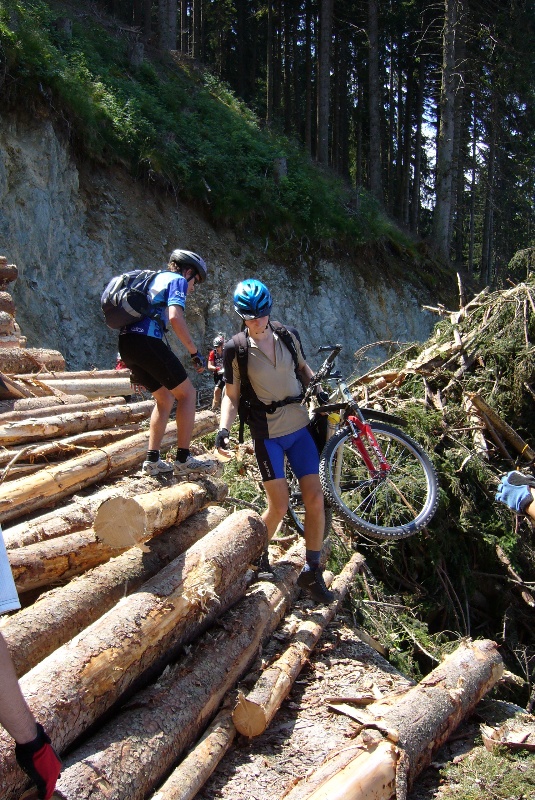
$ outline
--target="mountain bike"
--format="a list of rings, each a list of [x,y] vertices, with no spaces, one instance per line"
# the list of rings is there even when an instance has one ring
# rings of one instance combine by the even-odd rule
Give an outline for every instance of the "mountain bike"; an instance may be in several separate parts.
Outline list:
[[[313,377],[305,393],[302,403],[308,405],[312,420],[318,414],[329,415],[331,433],[321,453],[319,472],[330,524],[333,508],[356,530],[381,540],[395,540],[410,537],[427,525],[435,513],[438,503],[438,485],[436,473],[430,459],[417,442],[395,426],[405,426],[403,419],[393,415],[359,406],[339,371],[334,369],[335,360],[343,347],[338,345],[319,347],[318,353],[331,351]],[[287,475],[290,487],[290,517],[302,529],[303,509],[295,477],[290,469]],[[329,393],[329,402],[315,407],[310,407],[318,388],[336,383],[336,388]]]

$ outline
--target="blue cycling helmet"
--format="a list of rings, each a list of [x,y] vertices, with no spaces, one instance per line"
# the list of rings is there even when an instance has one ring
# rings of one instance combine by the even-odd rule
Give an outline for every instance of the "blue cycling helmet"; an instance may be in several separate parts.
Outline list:
[[[270,315],[273,303],[271,295],[267,287],[261,282],[255,279],[248,279],[239,283],[236,288],[234,294],[234,308],[237,314],[244,320],[248,320]]]

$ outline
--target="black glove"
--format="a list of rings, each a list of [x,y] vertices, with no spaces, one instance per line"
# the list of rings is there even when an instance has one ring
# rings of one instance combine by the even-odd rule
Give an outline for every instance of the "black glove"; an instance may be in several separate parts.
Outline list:
[[[49,800],[53,794],[57,779],[60,773],[62,764],[41,724],[37,723],[37,735],[35,739],[25,744],[16,744],[15,751],[16,759],[19,765],[37,786],[39,800]]]
[[[225,428],[221,428],[217,433],[215,441],[215,448],[228,449],[229,445],[229,431]]]
[[[195,369],[199,370],[200,369],[204,369],[206,366],[206,360],[197,350],[196,353],[190,355],[191,360]]]

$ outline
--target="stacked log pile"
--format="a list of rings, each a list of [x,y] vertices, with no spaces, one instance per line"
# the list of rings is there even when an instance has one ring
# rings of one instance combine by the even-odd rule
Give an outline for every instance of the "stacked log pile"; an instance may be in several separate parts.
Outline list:
[[[174,477],[149,478],[139,472],[147,447],[147,421],[153,401],[125,405],[108,396],[108,381],[122,380],[111,374],[46,372],[41,364],[39,375],[25,367],[2,376],[12,406],[0,414],[0,522],[23,609],[0,620],[0,630],[8,645],[27,700],[59,751],[68,754],[54,797],[64,800],[146,798],[152,791],[161,799],[193,797],[228,749],[237,731],[251,738],[266,729],[289,692],[326,626],[331,622],[364,562],[356,553],[332,583],[336,598],[329,608],[318,607],[297,629],[288,650],[270,665],[263,664],[261,680],[227,709],[230,695],[296,600],[296,581],[304,562],[304,544],[300,540],[277,563],[272,580],[253,583],[254,565],[267,544],[267,529],[256,511],[224,511],[228,488],[219,474],[183,482]],[[446,687],[453,701],[438,725],[451,731],[474,702],[498,680],[502,663],[490,644],[476,651],[482,674],[469,686]],[[17,800],[29,783],[15,762],[12,740],[0,730],[1,800]],[[375,716],[388,719],[378,731],[388,731],[378,750],[389,758],[388,771],[402,759],[402,745],[394,746],[387,733],[402,722],[403,708],[388,717],[382,705]],[[215,431],[219,420],[211,411],[196,414],[194,440]],[[188,746],[206,747],[207,736],[221,740],[208,760],[191,754],[181,762]],[[65,407],[69,389],[82,390],[79,380],[93,382],[94,392],[83,391],[75,407]],[[16,394],[53,401],[51,407],[21,407]],[[168,423],[161,449],[167,451],[176,441],[175,422]],[[410,780],[426,762],[415,754]],[[430,756],[438,740],[421,745]],[[370,752],[373,756],[380,742],[371,736]],[[209,733],[202,734],[223,706]],[[412,737],[402,730],[409,747]],[[378,782],[386,770],[380,765]]]

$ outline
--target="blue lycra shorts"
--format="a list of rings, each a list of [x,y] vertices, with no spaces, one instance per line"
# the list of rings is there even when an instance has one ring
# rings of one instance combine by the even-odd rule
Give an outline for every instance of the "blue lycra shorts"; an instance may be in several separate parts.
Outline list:
[[[318,449],[307,426],[294,433],[279,437],[268,439],[254,439],[255,454],[263,482],[285,477],[284,457],[286,456],[294,473],[298,479],[310,474],[318,474],[319,468],[319,458]]]

